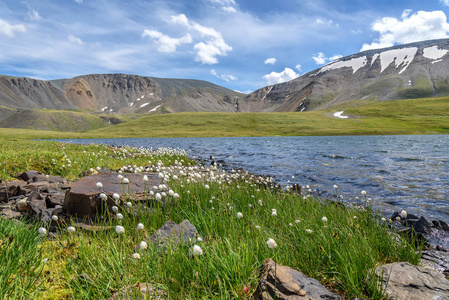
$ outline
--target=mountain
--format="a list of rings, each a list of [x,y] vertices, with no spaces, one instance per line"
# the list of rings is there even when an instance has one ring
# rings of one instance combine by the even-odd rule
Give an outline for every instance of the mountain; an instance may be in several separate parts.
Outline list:
[[[115,113],[119,114],[163,112],[205,111],[235,112],[237,100],[243,96],[242,94],[205,81],[185,79],[165,79],[122,74],[95,74],[72,78],[46,81],[28,78],[22,78],[7,76],[0,76],[0,117],[9,113],[11,109],[44,109],[67,110],[78,110],[89,112]]]
[[[263,112],[299,111],[322,109],[347,101],[365,99],[382,101],[389,100],[449,95],[449,39],[440,39],[408,44],[387,48],[367,51],[341,58],[290,81],[262,88],[248,95],[238,103],[240,111]]]

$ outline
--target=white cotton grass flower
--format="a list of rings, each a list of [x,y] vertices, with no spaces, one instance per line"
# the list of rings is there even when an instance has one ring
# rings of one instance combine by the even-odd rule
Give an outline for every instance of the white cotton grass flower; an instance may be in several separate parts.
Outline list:
[[[116,206],[112,206],[112,208],[111,208],[114,213],[117,213],[118,211],[118,207]]]
[[[100,195],[99,196],[102,201],[107,201],[107,195],[104,193],[100,193]]]
[[[276,241],[275,243],[274,239],[270,238],[269,239],[267,242],[268,247],[271,249],[275,249],[277,246]]]
[[[125,177],[124,179],[123,177],[122,183],[125,184],[129,184],[129,179]]]
[[[255,225],[255,229],[261,230],[260,229],[262,228],[258,225]]]
[[[139,248],[140,250],[144,250],[148,249],[148,245],[147,242],[143,241],[141,243],[140,241]]]
[[[102,189],[103,188],[103,184],[101,182],[97,182],[96,185],[97,188]]]
[[[120,174],[116,177],[120,180],[121,180],[125,177],[124,176]]]
[[[139,230],[143,230],[144,228],[144,224],[142,223],[138,223],[137,226],[138,231]]]
[[[120,199],[120,195],[118,193],[114,193],[113,196],[112,196],[115,201],[118,201]]]
[[[70,233],[74,233],[76,230],[76,228],[72,226],[68,226],[70,227],[67,227],[67,232]]]
[[[237,213],[237,218],[241,219],[242,217],[243,219],[243,214],[240,212]]]
[[[400,214],[401,217],[405,219],[406,217],[407,219],[407,212],[404,210],[402,210]]]
[[[53,221],[58,221],[58,219],[59,219],[57,215],[53,215],[52,218]]]
[[[127,202],[126,204],[128,208],[132,208],[132,203],[131,202]]]
[[[117,225],[115,229],[116,233],[119,234],[124,234],[125,232],[125,228],[123,226]]]
[[[156,193],[155,198],[156,200],[160,201],[162,199],[162,195],[160,193]]]
[[[323,216],[322,219],[323,222],[327,222],[328,221],[327,217]]]
[[[143,181],[145,182],[149,182],[147,181],[149,180],[147,175],[144,175],[143,177]]]
[[[397,221],[401,221],[401,217],[397,216],[396,219]]]
[[[192,252],[194,256],[198,256],[203,254],[203,251],[201,247],[197,245],[194,245],[192,249]]]
[[[47,233],[47,231],[44,227],[40,227],[38,230],[39,234],[44,235],[48,234]]]
[[[272,211],[271,215],[273,216],[277,216],[277,212],[276,209],[272,209]]]
[[[116,216],[118,220],[122,220],[123,219],[123,215],[121,213],[117,213]]]
[[[362,190],[361,193],[363,196],[366,196],[366,191]]]
[[[386,218],[382,217],[381,220],[382,222],[386,222]]]
[[[199,242],[203,242],[203,240],[199,235],[197,238],[198,243]]]
[[[140,260],[141,258],[139,253],[135,253],[132,255],[133,259]]]
[[[175,198],[179,198],[179,194],[178,193],[174,193],[173,197]]]
[[[210,189],[209,185],[205,184],[207,185],[204,185],[205,190],[206,189]]]
[[[313,232],[311,229],[306,229],[306,231],[309,235],[310,234]]]

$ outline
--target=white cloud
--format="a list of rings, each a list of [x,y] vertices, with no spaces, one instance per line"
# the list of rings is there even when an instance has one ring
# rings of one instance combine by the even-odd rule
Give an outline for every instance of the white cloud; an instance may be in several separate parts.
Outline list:
[[[12,25],[5,21],[1,19],[0,20],[0,35],[5,35],[8,37],[14,37],[16,33],[18,33],[22,32],[22,33],[26,32],[26,28],[25,25],[21,24],[16,25]]]
[[[236,5],[236,4],[235,0],[210,0],[210,2],[215,3],[221,5],[227,6],[232,5]]]
[[[79,38],[73,35],[69,35],[68,38],[69,41],[73,43],[80,44],[78,45],[83,45],[83,41]]]
[[[449,25],[447,22],[447,17],[443,11],[419,11],[411,15],[411,10],[406,10],[402,13],[401,20],[391,17],[385,17],[375,22],[372,26],[372,30],[378,32],[380,35],[379,39],[374,40],[371,44],[363,44],[361,51],[394,46],[396,44],[401,44],[433,39],[447,38],[449,31]]]
[[[440,2],[447,6],[449,6],[449,0],[440,0]]]
[[[190,35],[188,34],[187,33],[184,37],[178,38],[172,38],[166,35],[165,35],[158,31],[145,29],[143,33],[142,32],[142,37],[147,37],[147,36],[155,40],[155,43],[158,44],[158,51],[161,52],[168,53],[175,52],[177,47],[183,44],[185,44],[192,43],[192,39]]]
[[[274,72],[274,71],[269,74],[264,75],[263,77],[267,82],[270,86],[271,85],[284,82],[289,81],[300,76],[298,74],[290,68],[285,68],[284,71],[280,72],[281,73]]]
[[[29,19],[34,21],[38,21],[42,19],[38,12],[34,9],[29,9],[28,12]]]
[[[79,3],[79,4],[83,3],[83,0],[75,0],[75,2]]]
[[[237,11],[234,7],[230,6],[225,6],[221,8],[223,9],[222,10],[226,12],[232,13],[236,13]]]
[[[277,58],[267,58],[264,62],[264,64],[275,64],[277,60],[275,59]]]
[[[228,74],[219,74],[213,69],[211,69],[210,74],[214,75],[214,76],[223,80],[227,82],[231,81],[235,81],[239,79],[238,78],[232,75]]]
[[[322,19],[318,18],[318,20],[317,18],[315,22],[318,24],[324,24],[324,21]]]
[[[298,63],[295,67],[296,70],[298,70],[298,72],[302,72],[302,66],[299,64]]]
[[[183,13],[179,15],[171,17],[171,21],[176,24],[179,24],[184,26],[188,29],[198,34],[202,37],[208,40],[201,42],[195,44],[193,48],[196,52],[195,61],[200,62],[203,64],[214,64],[218,63],[217,56],[226,56],[228,52],[232,50],[232,47],[227,44],[224,40],[220,32],[216,31],[214,28],[210,27],[203,26],[195,22],[189,20]]]
[[[340,58],[343,56],[338,54],[337,54],[330,57],[325,57],[324,53],[320,52],[312,56],[313,59],[317,65],[321,65],[327,63],[325,62],[330,62]]]

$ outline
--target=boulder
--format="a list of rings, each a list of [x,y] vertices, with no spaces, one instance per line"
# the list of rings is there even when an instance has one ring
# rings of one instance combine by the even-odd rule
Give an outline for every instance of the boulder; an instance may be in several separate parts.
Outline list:
[[[386,294],[388,299],[407,300],[447,299],[449,299],[449,282],[444,275],[432,269],[420,266],[416,266],[406,262],[397,262],[378,267],[375,271],[376,276],[381,280],[383,289],[386,289]]]
[[[126,176],[129,180],[129,184],[123,184],[121,180],[118,178],[118,174],[108,173],[99,173],[90,176],[84,177],[71,184],[70,190],[66,192],[64,202],[68,214],[82,218],[93,218],[97,215],[102,214],[105,209],[111,211],[111,207],[116,204],[112,197],[114,193],[120,194],[122,200],[124,196],[138,200],[148,200],[148,193],[152,186],[161,184],[158,174],[152,173],[127,174]],[[105,203],[100,199],[100,193],[105,193],[108,197]],[[100,189],[96,186],[97,182],[101,182],[104,188]],[[143,175],[147,175],[149,182],[143,181]]]
[[[196,227],[187,220],[183,220],[180,224],[177,224],[173,221],[170,220],[165,223],[154,233],[147,240],[159,247],[163,248],[170,245],[175,246],[182,244],[189,246],[194,242],[198,234]]]
[[[254,296],[254,299],[263,299],[269,300],[273,299],[284,300],[302,300],[325,299],[330,300],[343,299],[342,297],[328,290],[320,283],[316,280],[308,277],[304,275],[300,272],[288,267],[276,264],[272,259],[266,259],[262,266],[261,277],[259,281],[259,287]]]
[[[28,210],[30,214],[34,215],[37,218],[41,218],[43,214],[43,213],[47,208],[45,198],[39,192],[35,191],[31,193],[26,201],[28,206]]]
[[[0,189],[0,202],[4,202],[9,201],[10,198],[16,196],[20,195],[24,195],[25,193],[22,188],[23,187],[28,184],[24,181],[20,180],[12,180],[14,181],[5,182],[1,184]]]
[[[427,235],[431,235],[432,233],[432,228],[433,224],[426,218],[422,216],[418,219],[413,219],[407,220],[407,225],[413,228],[413,230],[417,233],[419,233]]]
[[[118,299],[122,300],[143,299],[169,299],[167,290],[164,289],[153,283],[138,283],[138,284],[130,286],[125,287],[114,293],[112,297],[107,300]]]
[[[434,250],[431,250],[427,251],[423,251],[422,254],[419,264],[423,266],[429,267],[441,273],[446,276],[449,276],[449,253],[447,252]]]
[[[24,181],[30,181],[34,178],[32,177],[43,175],[43,173],[34,170],[30,170],[16,175],[13,177],[20,179]]]

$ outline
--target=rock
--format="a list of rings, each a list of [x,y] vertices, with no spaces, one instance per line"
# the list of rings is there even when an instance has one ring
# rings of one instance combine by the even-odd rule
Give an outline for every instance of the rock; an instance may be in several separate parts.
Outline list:
[[[16,196],[20,195],[24,195],[26,193],[21,188],[27,184],[25,181],[19,180],[12,180],[14,181],[5,182],[1,184],[0,189],[0,202],[4,202],[9,201],[10,198]]]
[[[259,288],[254,296],[254,299],[263,299],[269,300],[273,299],[286,300],[302,300],[325,299],[329,300],[338,299],[343,299],[342,297],[328,290],[320,283],[317,280],[307,277],[300,272],[285,266],[279,265],[275,265],[275,262],[271,259],[266,259],[262,265],[261,276],[259,283]]]
[[[65,199],[65,194],[63,193],[51,193],[47,195],[45,199],[48,207],[54,207],[57,205],[63,205],[64,197]]]
[[[32,214],[36,216],[36,218],[41,218],[43,213],[47,208],[46,204],[45,199],[39,192],[35,191],[31,193],[26,201],[28,206],[28,211]]]
[[[151,283],[139,283],[132,286],[128,286],[123,288],[119,291],[113,294],[112,298],[108,298],[108,300],[117,299],[123,300],[140,299],[169,299],[168,292],[164,289],[160,288],[157,284]]]
[[[116,174],[108,173],[101,173],[85,177],[71,184],[70,190],[66,192],[64,202],[68,214],[82,218],[87,217],[92,219],[98,214],[100,214],[104,211],[105,207],[103,202],[98,195],[102,192],[109,196],[106,202],[107,208],[110,212],[112,206],[116,205],[112,197],[115,192],[122,197],[126,191],[126,197],[131,197],[135,200],[148,200],[148,190],[154,185],[159,185],[161,181],[158,177],[158,174],[152,173],[128,174],[126,176],[129,180],[129,184],[123,184]],[[103,186],[101,190],[96,186],[97,182],[101,182]],[[147,175],[149,182],[143,182],[143,175]]]
[[[38,182],[32,182],[22,187],[22,188],[25,192],[26,193],[32,192],[33,191],[48,192],[50,185],[50,183],[45,181],[42,181]]]
[[[79,222],[80,223],[74,223],[72,226],[83,229],[87,231],[91,231],[93,232],[102,231],[111,230],[115,229],[115,226],[99,226],[91,224],[87,224]]]
[[[1,216],[5,218],[12,219],[21,218],[22,216],[23,215],[19,212],[13,210],[9,208],[8,208],[1,210]]]
[[[153,234],[148,238],[148,241],[156,245],[161,247],[165,247],[169,245],[178,245],[183,244],[188,246],[192,244],[198,234],[195,226],[191,224],[188,220],[184,220],[178,225],[173,221],[169,220],[159,229]]]
[[[382,280],[382,287],[386,288],[386,292],[388,299],[407,300],[449,299],[449,281],[440,272],[420,266],[414,266],[407,262],[397,262],[378,267],[375,271],[376,276]]]
[[[32,182],[37,182],[48,181],[47,177],[43,174],[42,173],[38,174],[32,177]]]
[[[432,268],[446,276],[449,276],[449,253],[442,251],[431,250],[427,251],[423,251],[422,254],[420,261],[420,265]]]
[[[16,203],[17,209],[20,211],[28,211],[30,209],[27,203],[27,199],[25,198],[21,198],[23,199],[19,199]]]
[[[432,233],[432,226],[433,224],[426,218],[422,216],[418,219],[419,220],[413,219],[407,220],[407,225],[413,228],[416,233],[421,233],[427,235],[431,235]]]
[[[33,177],[40,175],[44,175],[42,173],[34,170],[30,170],[16,175],[13,177],[20,179],[24,181],[31,181]]]
[[[436,229],[442,230],[446,232],[449,232],[449,226],[446,222],[439,220],[433,220],[432,223]]]

